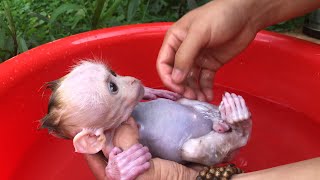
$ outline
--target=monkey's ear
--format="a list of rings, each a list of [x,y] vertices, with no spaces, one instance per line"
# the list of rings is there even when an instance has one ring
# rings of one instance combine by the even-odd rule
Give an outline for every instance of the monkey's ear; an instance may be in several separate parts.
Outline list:
[[[73,144],[76,152],[80,153],[93,154],[94,154],[98,152],[103,149],[106,144],[106,138],[103,132],[103,129],[99,129],[95,130],[91,129],[84,129],[76,135],[73,140]]]

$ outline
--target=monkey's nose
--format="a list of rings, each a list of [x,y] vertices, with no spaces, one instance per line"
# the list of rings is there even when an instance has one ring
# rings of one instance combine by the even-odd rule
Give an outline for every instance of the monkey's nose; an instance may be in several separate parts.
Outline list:
[[[135,78],[131,77],[127,77],[127,81],[129,85],[133,85],[139,82],[139,80]]]

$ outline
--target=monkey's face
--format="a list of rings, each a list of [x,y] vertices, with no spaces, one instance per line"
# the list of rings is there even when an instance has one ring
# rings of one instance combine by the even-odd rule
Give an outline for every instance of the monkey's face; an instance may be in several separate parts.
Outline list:
[[[144,94],[144,89],[140,81],[132,77],[125,77],[118,75],[101,63],[99,63],[84,61],[73,69],[61,82],[61,84],[57,91],[59,92],[59,98],[62,102],[63,107],[63,115],[71,125],[83,128],[99,128],[104,127],[106,130],[118,127],[123,122],[127,120],[131,115],[133,109],[142,98]]]

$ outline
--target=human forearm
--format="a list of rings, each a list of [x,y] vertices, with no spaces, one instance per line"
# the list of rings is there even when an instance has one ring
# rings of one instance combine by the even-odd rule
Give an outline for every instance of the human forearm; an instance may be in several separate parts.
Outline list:
[[[256,29],[258,31],[264,28],[277,23],[296,17],[303,15],[315,9],[320,7],[320,0],[249,0],[243,1],[238,3],[247,3],[245,7],[247,7],[249,12],[249,20]]]
[[[231,179],[234,180],[257,180],[255,179],[263,180],[267,180],[271,179],[274,180],[293,179],[297,180],[312,179],[316,179],[320,177],[320,158],[316,158],[308,160],[307,160],[294,163],[276,167],[268,169],[258,171],[247,173],[236,175]]]
[[[175,179],[180,180],[189,179],[191,180],[196,178],[198,172],[192,169],[182,165],[175,162],[170,161],[156,158],[150,160],[150,167],[147,171],[140,175],[137,179],[140,180],[146,180],[153,179],[157,180],[164,179]],[[130,148],[133,144],[138,143],[139,138],[138,134],[138,130],[133,119],[130,119],[127,124],[123,124],[116,130],[113,141],[114,145],[124,150]]]
[[[91,171],[97,180],[104,180],[106,179],[105,172],[105,167],[107,166],[107,162],[105,157],[104,157],[103,153],[100,153],[96,154],[92,154],[94,155],[88,154],[84,154],[84,158],[85,158]]]
[[[194,170],[183,165],[179,164],[175,162],[157,158],[155,158],[150,161],[151,165],[150,169],[143,174],[138,177],[137,180],[150,180],[148,179],[159,180],[171,179],[180,180],[195,180],[198,174],[198,171]]]

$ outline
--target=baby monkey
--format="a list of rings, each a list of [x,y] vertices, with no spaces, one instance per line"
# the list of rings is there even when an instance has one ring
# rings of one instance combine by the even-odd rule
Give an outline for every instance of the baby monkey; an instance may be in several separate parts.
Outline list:
[[[70,73],[60,79],[50,83],[49,86],[53,91],[49,101],[48,113],[41,121],[41,126],[57,136],[65,138],[72,139],[76,152],[92,154],[102,151],[106,157],[110,158],[107,166],[115,171],[122,169],[123,176],[134,178],[149,168],[148,162],[152,156],[174,161],[182,164],[188,162],[210,165],[228,160],[236,150],[246,145],[251,132],[251,125],[250,114],[242,97],[234,94],[225,93],[219,107],[203,102],[185,99],[181,99],[180,95],[169,91],[152,89],[143,86],[140,81],[132,77],[118,75],[102,63],[91,61],[82,61],[72,69]],[[116,128],[131,117],[135,119],[139,127],[140,143],[146,146],[136,145],[123,152],[112,144],[113,135]],[[141,99],[148,99],[153,101],[141,102]],[[110,172],[110,177],[114,173],[120,172]]]

